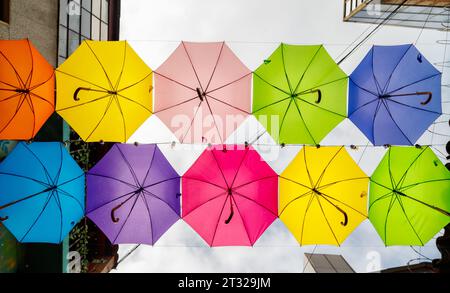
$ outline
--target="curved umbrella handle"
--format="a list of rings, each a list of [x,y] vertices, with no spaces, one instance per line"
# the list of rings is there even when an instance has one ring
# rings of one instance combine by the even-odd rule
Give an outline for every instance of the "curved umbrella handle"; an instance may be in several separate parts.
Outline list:
[[[7,216],[5,217],[0,217],[0,222],[2,222],[7,220],[10,218]]]
[[[417,92],[417,95],[428,95],[428,98],[424,101],[420,102],[421,105],[425,105],[429,103],[432,99],[432,92]]]
[[[231,209],[229,217],[225,220],[225,224],[229,224],[231,221],[234,215],[233,205],[232,207],[231,205]]]
[[[344,221],[342,222],[340,222],[342,226],[346,226],[348,223],[348,216],[346,212],[341,209],[341,208],[336,205],[335,207],[338,211],[342,213],[344,217]]]
[[[121,204],[118,206],[114,207],[111,211],[111,218],[112,222],[117,223],[118,223],[120,219],[115,216],[116,209],[117,210],[123,205]]]
[[[317,92],[318,96],[318,99],[314,102],[317,104],[319,104],[321,101],[322,97],[321,90],[319,89],[316,90],[311,92]]]
[[[79,101],[81,99],[78,96],[79,92],[83,90],[88,91],[92,90],[90,88],[80,87],[76,89],[74,93],[73,98],[75,101]]]

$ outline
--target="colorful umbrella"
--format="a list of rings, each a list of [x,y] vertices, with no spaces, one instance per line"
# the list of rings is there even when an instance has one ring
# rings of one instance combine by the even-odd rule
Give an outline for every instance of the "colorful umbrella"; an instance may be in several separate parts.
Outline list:
[[[375,145],[413,145],[425,131],[441,114],[441,73],[418,51],[414,45],[402,45],[400,46],[374,46],[355,70],[350,77],[349,102],[349,117],[352,121],[366,136]]]
[[[301,245],[318,244],[340,245],[346,238],[361,222],[367,218],[367,191],[369,178],[358,166],[343,147],[304,147],[280,176],[279,216]]]
[[[60,243],[84,215],[85,187],[85,178],[83,170],[79,167],[61,143],[53,142],[49,143],[19,143],[0,165],[0,218],[4,224],[19,242],[33,242]]]
[[[93,142],[99,141],[126,142],[133,133],[152,113],[152,101],[151,97],[152,83],[152,71],[138,56],[126,41],[115,42],[97,41],[84,41],[80,46],[56,71],[58,96],[56,110],[71,126],[80,136],[84,141]]]
[[[182,42],[172,54],[155,72],[155,112],[162,121],[173,131],[180,142],[191,143],[199,143],[204,142],[222,144],[227,138],[242,122],[249,115],[251,99],[251,72],[235,55],[224,42],[212,43],[200,43]]]
[[[28,40],[0,40],[0,140],[30,140],[35,136],[42,126],[54,111],[54,93],[55,81],[53,68]]]
[[[278,183],[277,175],[252,147],[228,146],[221,150],[217,148],[207,149],[184,175],[182,181],[183,195],[182,199],[183,211],[183,219],[211,246],[231,246],[235,245],[246,246],[252,246],[266,229],[277,217],[277,203]]]
[[[180,178],[156,145],[137,145],[115,144],[112,148],[87,174],[87,215],[105,234],[113,244],[125,243],[154,244],[180,217]]]
[[[429,147],[416,148],[412,147],[391,147],[371,177],[369,203],[369,219],[386,245],[424,245],[446,225],[450,222],[450,173]]]
[[[318,144],[326,135],[346,117],[347,103],[347,76],[339,67],[329,55],[323,46],[305,46],[281,44],[264,63],[254,73],[253,92],[253,112],[257,119],[263,124],[274,139],[280,143]]]

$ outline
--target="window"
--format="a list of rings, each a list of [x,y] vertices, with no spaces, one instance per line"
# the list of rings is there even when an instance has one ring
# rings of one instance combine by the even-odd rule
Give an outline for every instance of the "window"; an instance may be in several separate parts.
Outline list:
[[[2,0],[0,4],[0,21],[2,21],[6,23],[9,23],[9,2],[11,1],[7,0]]]
[[[84,40],[108,40],[109,30],[109,0],[59,0],[59,28],[58,63],[61,64],[79,45]]]

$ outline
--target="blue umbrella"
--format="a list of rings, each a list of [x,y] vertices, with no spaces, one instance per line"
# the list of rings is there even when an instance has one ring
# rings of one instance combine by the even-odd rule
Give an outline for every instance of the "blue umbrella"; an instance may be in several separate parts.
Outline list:
[[[61,143],[35,143],[29,144],[21,142],[15,148],[0,165],[0,219],[3,223],[19,242],[29,242],[60,243],[84,215],[85,201],[85,177],[83,172]]]
[[[350,76],[349,95],[349,117],[352,121],[366,136],[375,145],[413,145],[433,122],[442,114],[441,101],[441,74],[417,49],[414,45],[400,45],[398,46],[374,46]]]

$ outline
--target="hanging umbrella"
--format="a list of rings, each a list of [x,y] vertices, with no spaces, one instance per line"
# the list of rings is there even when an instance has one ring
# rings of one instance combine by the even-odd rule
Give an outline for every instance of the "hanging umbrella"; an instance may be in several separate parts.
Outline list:
[[[304,147],[280,176],[279,216],[301,245],[319,244],[340,245],[346,238],[361,222],[367,218],[367,191],[369,178],[358,166],[343,147]]]
[[[0,219],[19,242],[31,242],[60,243],[84,215],[85,185],[84,173],[76,163],[61,143],[53,142],[49,143],[19,143],[0,165]]]
[[[210,43],[200,43],[182,42],[172,54],[155,72],[155,112],[162,121],[174,132],[176,137],[183,143],[199,143],[204,142],[222,144],[227,138],[242,122],[249,115],[251,99],[251,72],[237,57],[224,42]]]
[[[388,151],[371,177],[369,203],[369,219],[386,245],[424,245],[450,222],[450,173],[440,161],[429,147],[391,147]]]
[[[184,175],[182,181],[183,195],[182,199],[183,211],[183,219],[211,246],[252,246],[267,228],[277,217],[277,203],[278,183],[277,175],[252,147],[240,148],[240,146],[226,146],[222,150],[215,148],[207,149]]]
[[[0,140],[30,140],[35,136],[42,126],[54,111],[54,87],[55,81],[53,68],[28,40],[0,40]]]
[[[87,215],[105,234],[113,244],[126,243],[153,244],[180,218],[180,180],[179,176],[156,145],[137,145],[115,144],[112,148],[87,174]]]
[[[126,142],[134,132],[152,113],[152,101],[151,97],[152,83],[152,71],[138,56],[126,41],[115,42],[97,41],[84,41],[76,51],[56,70],[57,84],[57,99],[56,110],[80,136],[84,141],[91,142],[105,141],[116,142]]]
[[[366,136],[375,145],[413,145],[426,130],[441,114],[441,73],[418,51],[414,45],[403,45],[399,46],[374,46],[350,76],[349,101],[349,117],[352,121]]]
[[[280,143],[319,144],[322,139],[346,117],[347,83],[347,76],[339,67],[329,55],[323,46],[306,46],[281,44],[264,63],[254,73],[253,92],[253,112],[256,118],[263,124],[274,139]]]

